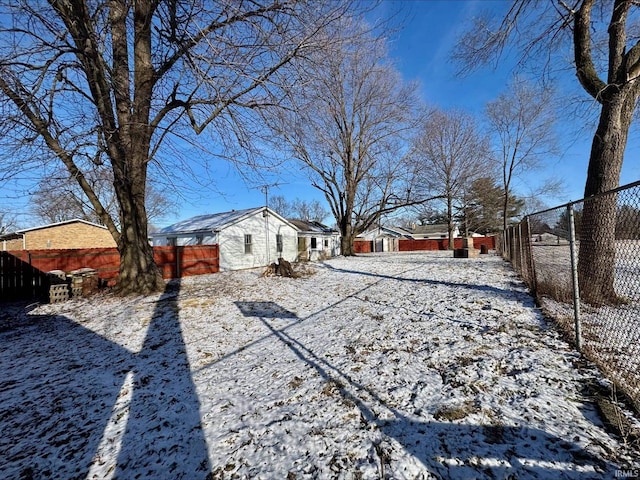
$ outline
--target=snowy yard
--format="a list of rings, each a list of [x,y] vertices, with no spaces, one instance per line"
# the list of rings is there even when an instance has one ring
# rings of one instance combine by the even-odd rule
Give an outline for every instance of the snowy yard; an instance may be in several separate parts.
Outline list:
[[[10,321],[13,326],[0,332],[0,479],[80,478],[227,479],[334,479],[617,478],[621,468],[640,468],[640,453],[605,431],[586,387],[601,381],[597,372],[582,361],[542,316],[512,270],[497,256],[454,260],[448,251],[335,258],[322,264],[309,264],[304,278],[261,277],[262,269],[186,278],[169,286],[163,295],[122,299],[105,295],[39,307]]]

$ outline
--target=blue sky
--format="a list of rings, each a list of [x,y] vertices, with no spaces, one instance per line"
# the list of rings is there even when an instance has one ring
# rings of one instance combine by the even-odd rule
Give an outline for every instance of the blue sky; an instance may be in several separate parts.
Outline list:
[[[463,78],[456,76],[456,67],[450,60],[451,51],[466,22],[487,8],[500,16],[510,4],[503,0],[384,0],[373,15],[382,19],[395,14],[393,21],[402,23],[402,28],[390,38],[390,52],[405,79],[421,82],[420,94],[427,104],[445,108],[457,108],[480,116],[486,103],[494,99],[502,92],[512,75],[512,66],[507,59],[498,69],[487,67]],[[515,186],[524,192],[536,186],[543,178],[551,176],[562,179],[566,188],[559,198],[544,199],[549,206],[582,197],[593,128],[579,124],[585,121],[563,116],[559,121],[565,126],[561,138],[562,153],[556,158],[550,158],[542,170],[529,173]],[[264,191],[255,185],[248,185],[229,164],[217,162],[212,167],[211,177],[216,178],[216,185],[205,188],[194,188],[183,198],[179,199],[177,215],[154,222],[161,227],[195,215],[247,208],[263,205],[265,201]],[[265,181],[269,185],[269,196],[280,195],[292,201],[297,199],[325,201],[322,194],[311,186],[303,173],[295,166],[281,171],[281,177]],[[640,168],[635,158],[640,148],[637,130],[631,133],[621,184],[640,179]],[[5,194],[0,193],[0,210],[26,213],[27,207],[22,204],[22,200],[5,196],[10,189],[5,188]],[[20,227],[30,226],[38,222],[31,215],[21,215],[18,219]],[[579,92],[576,80],[569,74],[562,84]],[[329,217],[326,223],[333,223]]]
[[[455,108],[481,115],[485,105],[501,93],[513,75],[513,63],[507,59],[497,68],[488,66],[464,77],[456,76],[457,68],[450,59],[451,51],[468,20],[488,9],[500,16],[511,3],[501,0],[384,0],[374,15],[384,19],[390,16],[402,24],[401,30],[390,38],[390,52],[398,68],[406,80],[419,81],[422,99],[428,104],[447,109]],[[550,158],[540,170],[530,172],[515,181],[515,186],[524,196],[547,177],[562,179],[564,187],[560,197],[542,199],[549,207],[582,197],[593,130],[580,119],[558,117],[558,123],[564,125],[560,140],[561,153],[556,158]],[[264,195],[260,190],[235,181],[233,171],[227,171],[225,181],[227,194],[224,198],[213,196],[195,205],[185,205],[181,212],[182,218],[191,215],[238,208],[245,208],[264,204]],[[324,200],[321,193],[312,188],[304,176],[294,168],[289,170],[279,184],[269,188],[269,195],[281,195],[291,200],[296,198]],[[640,168],[633,158],[640,146],[631,133],[621,185],[640,178]],[[576,92],[581,91],[570,72],[562,84]]]

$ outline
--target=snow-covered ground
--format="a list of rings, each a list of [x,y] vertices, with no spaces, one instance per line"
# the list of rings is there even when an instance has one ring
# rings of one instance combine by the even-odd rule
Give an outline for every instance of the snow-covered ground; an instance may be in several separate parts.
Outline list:
[[[616,478],[640,466],[640,453],[605,431],[586,386],[602,381],[596,370],[585,364],[535,307],[534,302],[506,263],[494,255],[473,259],[453,259],[449,252],[366,255],[307,265],[303,278],[262,277],[260,269],[187,278],[170,284],[163,295],[122,299],[104,295],[35,308],[27,314],[1,307],[10,327],[0,333],[0,479],[78,478],[203,479],[335,479]]]

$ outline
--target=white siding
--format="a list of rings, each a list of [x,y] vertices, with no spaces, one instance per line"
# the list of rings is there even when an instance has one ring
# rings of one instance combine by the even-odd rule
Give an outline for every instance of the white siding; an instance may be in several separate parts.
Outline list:
[[[160,237],[156,236],[152,237],[153,246],[168,246],[171,238],[175,238],[176,242],[175,245],[179,246],[198,245],[197,236],[202,235],[202,245],[212,245],[217,243],[217,235],[209,233],[209,234],[181,234],[164,236]]]
[[[286,260],[292,262],[296,260],[297,250],[297,233],[295,229],[272,215],[263,218],[262,211],[223,229],[219,232],[220,264],[220,271],[226,271],[265,266],[276,261],[281,256]],[[245,237],[248,233],[252,236],[252,253],[245,253]],[[276,234],[281,234],[283,238],[283,251],[281,255],[277,252],[276,239]]]
[[[315,261],[340,255],[340,238],[338,234],[312,233],[304,232],[298,236],[305,242],[305,252],[298,252],[300,258],[307,260]],[[316,249],[311,248],[311,238],[316,238]],[[325,247],[325,241],[329,244]]]

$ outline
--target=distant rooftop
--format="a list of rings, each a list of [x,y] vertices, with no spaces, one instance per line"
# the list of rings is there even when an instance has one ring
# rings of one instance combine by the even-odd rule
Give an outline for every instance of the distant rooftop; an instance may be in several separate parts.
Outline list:
[[[288,221],[294,225],[299,229],[304,232],[330,233],[336,232],[337,231],[319,222],[313,221],[308,221],[296,219],[288,219]]]

